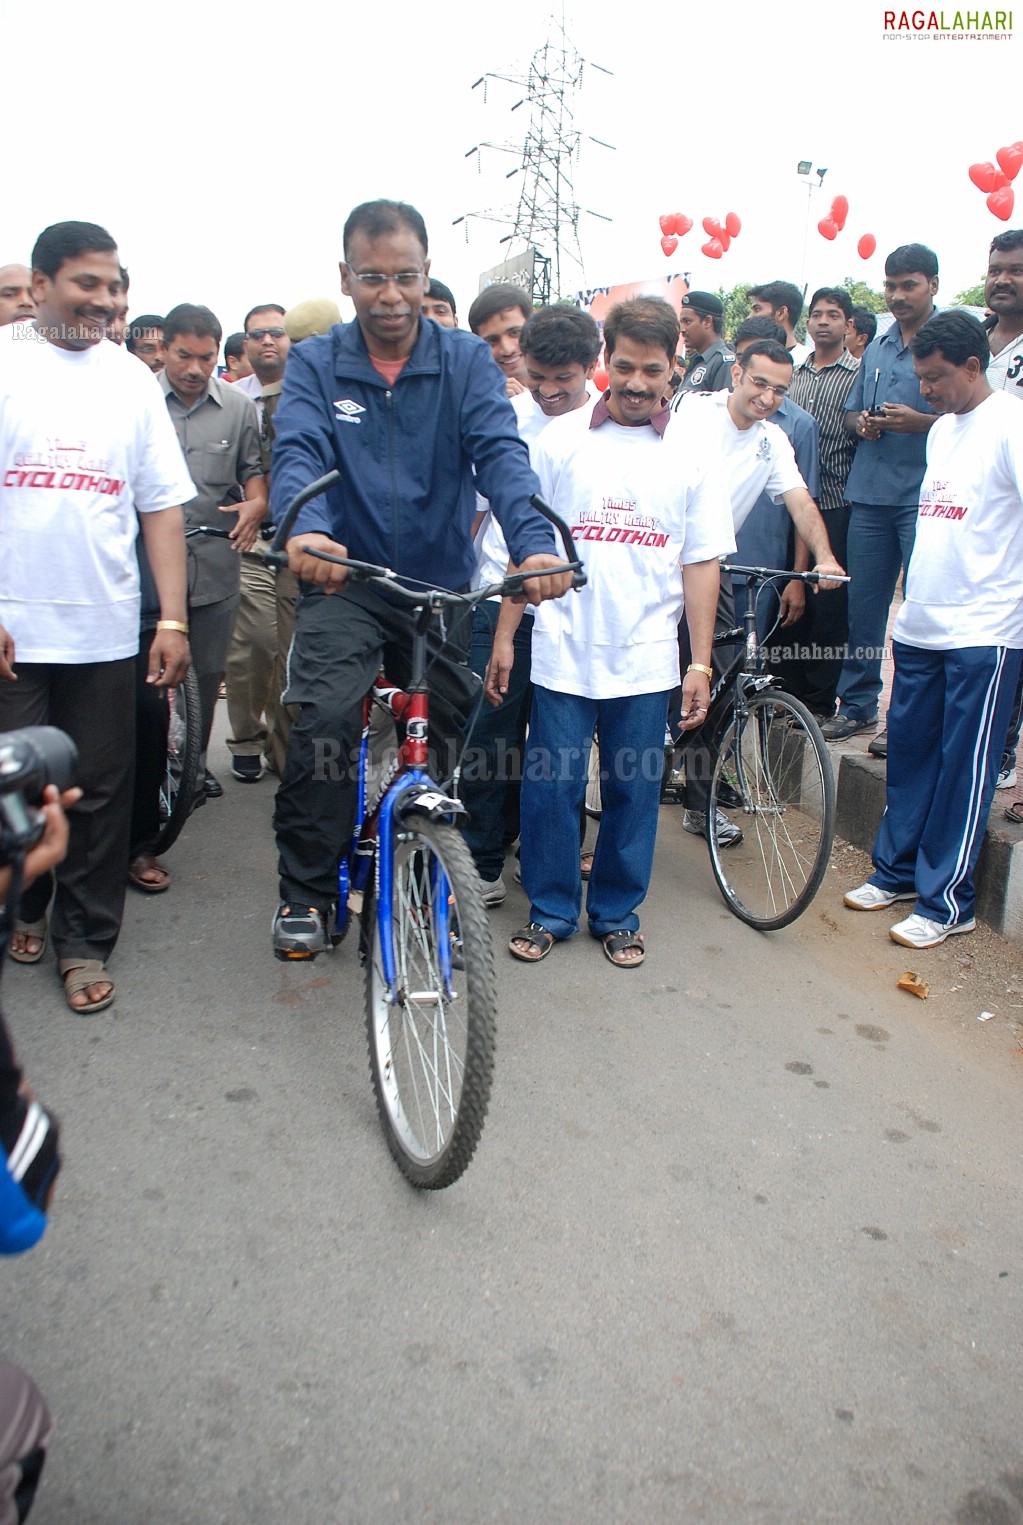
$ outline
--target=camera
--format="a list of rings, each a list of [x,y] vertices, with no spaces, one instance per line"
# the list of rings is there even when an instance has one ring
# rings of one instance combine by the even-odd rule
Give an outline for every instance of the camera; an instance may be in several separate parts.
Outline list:
[[[0,866],[6,865],[37,843],[44,830],[45,818],[39,808],[45,786],[52,784],[62,791],[72,786],[78,759],[76,747],[70,737],[57,727],[36,726],[0,733]]]

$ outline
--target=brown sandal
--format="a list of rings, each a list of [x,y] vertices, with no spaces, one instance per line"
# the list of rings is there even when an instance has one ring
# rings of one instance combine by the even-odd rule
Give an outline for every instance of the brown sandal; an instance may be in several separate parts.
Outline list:
[[[139,854],[129,862],[128,873],[128,880],[131,885],[142,892],[153,894],[164,892],[170,887],[170,876],[168,870],[150,854]],[[159,880],[146,879],[145,875],[154,873],[162,876]]]
[[[15,950],[12,946],[9,950],[9,956],[16,962],[29,965],[39,962],[45,950],[48,930],[47,918],[45,916],[35,922],[29,923],[15,919],[12,936],[16,935],[37,940],[41,944],[35,952]]]
[[[114,1002],[115,988],[101,960],[90,960],[72,957],[58,960],[58,969],[64,984],[65,994],[69,1008],[77,1015],[89,1015],[105,1009]],[[96,984],[106,984],[111,987],[107,995],[81,1005],[73,1004],[71,996],[85,992]]]

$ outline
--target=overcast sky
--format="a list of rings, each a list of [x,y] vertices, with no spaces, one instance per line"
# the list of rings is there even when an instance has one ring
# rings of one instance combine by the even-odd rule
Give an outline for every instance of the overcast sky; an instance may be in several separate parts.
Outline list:
[[[484,72],[522,74],[547,36],[553,0],[520,0],[512,7],[474,0],[325,4],[304,0],[179,0],[167,11],[114,0],[86,24],[65,0],[45,9],[45,39],[5,66],[0,108],[7,167],[0,261],[28,258],[36,234],[51,222],[80,217],[109,227],[132,274],[132,312],[165,311],[181,299],[207,303],[230,332],[254,303],[337,294],[341,227],[352,205],[380,194],[414,202],[427,218],[434,272],[455,290],[462,320],[484,270],[505,257],[504,228],[481,220],[451,226],[463,213],[515,206],[514,156],[483,149],[480,172],[465,151],[482,142],[522,144],[525,110],[509,111],[522,92],[500,83],[472,91]],[[1023,137],[1019,42],[884,41],[883,5],[850,0],[841,6],[786,0],[771,7],[748,0],[622,8],[569,1],[568,31],[584,57],[615,71],[612,78],[588,69],[576,105],[577,125],[616,150],[586,146],[574,173],[579,203],[614,218],[610,224],[585,215],[580,226],[587,286],[606,285],[686,270],[697,288],[784,277],[815,286],[850,274],[880,285],[884,254],[899,243],[921,240],[937,252],[946,298],[982,277],[991,236],[1023,222],[1023,203],[1007,224],[996,220],[967,176],[968,165]],[[744,230],[720,262],[701,255],[703,215],[739,214]],[[685,211],[697,224],[669,261],[660,250],[659,213]],[[839,192],[851,202],[846,231],[830,245],[815,228]],[[807,191],[795,170],[803,157],[829,171],[814,198],[804,267]],[[864,231],[877,236],[878,255],[863,263],[855,246]],[[3,37],[14,36],[14,6],[2,0]]]

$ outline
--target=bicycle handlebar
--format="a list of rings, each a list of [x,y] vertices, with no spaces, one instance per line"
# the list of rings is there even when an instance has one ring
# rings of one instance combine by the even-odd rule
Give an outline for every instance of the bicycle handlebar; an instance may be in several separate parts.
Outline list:
[[[498,595],[513,596],[521,591],[526,580],[572,571],[572,588],[580,588],[587,582],[582,562],[574,555],[574,545],[568,527],[538,495],[531,495],[530,504],[559,532],[567,558],[564,564],[536,571],[512,573],[497,583],[466,593],[454,593],[435,588],[417,593],[405,586],[392,569],[308,548],[308,555],[347,568],[355,581],[372,583],[383,588],[410,607],[423,607],[430,603],[437,607],[477,603]],[[340,480],[340,472],[333,470],[303,488],[288,505],[264,558],[266,566],[287,567],[287,556],[284,548],[298,514],[304,506]]]
[[[200,534],[218,538],[230,539],[232,532],[228,529],[203,525],[185,529],[185,538],[187,539]]]
[[[849,576],[822,574],[815,571],[798,572],[793,570],[777,569],[722,563],[720,571],[747,577],[748,581],[756,580],[765,581],[775,578],[794,579],[813,584],[823,581],[848,584],[851,580]]]

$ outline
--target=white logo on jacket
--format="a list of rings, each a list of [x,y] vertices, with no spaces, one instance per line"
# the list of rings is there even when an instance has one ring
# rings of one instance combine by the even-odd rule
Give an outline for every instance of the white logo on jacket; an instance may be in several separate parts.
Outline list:
[[[348,422],[358,424],[362,422],[359,416],[366,411],[365,407],[350,399],[335,400],[334,405],[338,421]]]

